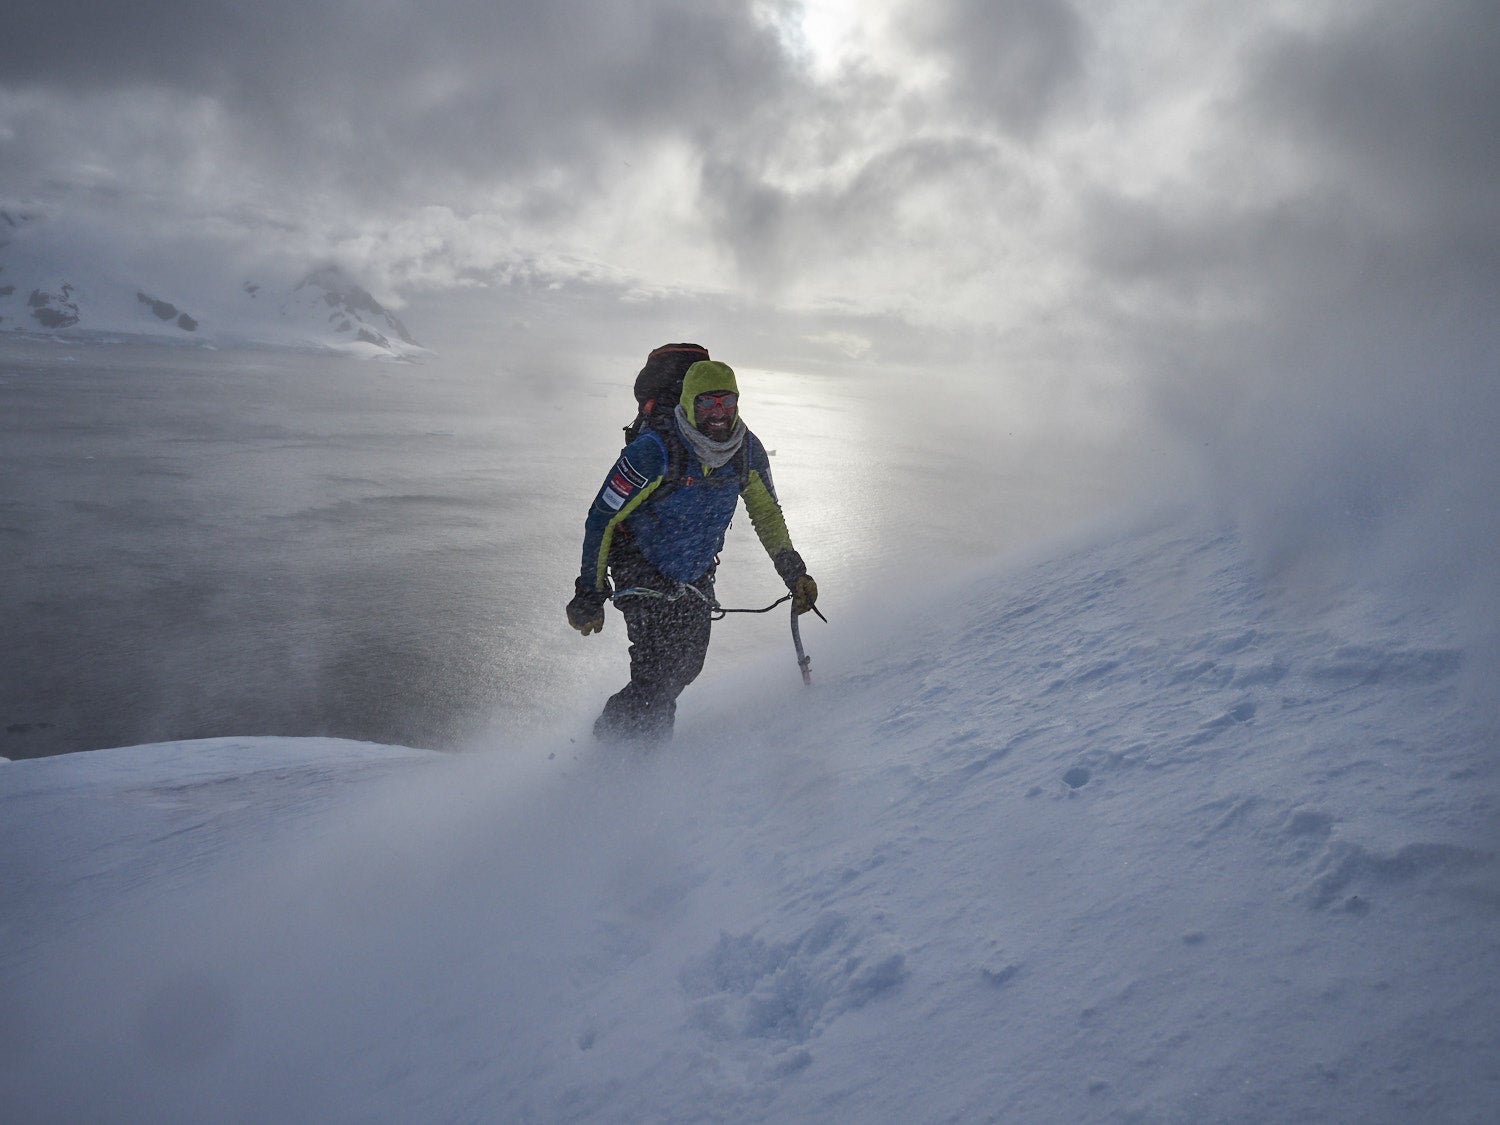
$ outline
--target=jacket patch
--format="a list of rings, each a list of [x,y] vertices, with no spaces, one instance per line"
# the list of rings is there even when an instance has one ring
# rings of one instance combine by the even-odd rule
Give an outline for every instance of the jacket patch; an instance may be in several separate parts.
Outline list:
[[[618,471],[614,471],[610,476],[600,494],[600,498],[606,506],[613,510],[619,510],[625,502],[633,496],[638,489]]]
[[[646,477],[633,467],[627,459],[622,456],[617,464],[617,473],[636,488],[644,487],[648,482]]]

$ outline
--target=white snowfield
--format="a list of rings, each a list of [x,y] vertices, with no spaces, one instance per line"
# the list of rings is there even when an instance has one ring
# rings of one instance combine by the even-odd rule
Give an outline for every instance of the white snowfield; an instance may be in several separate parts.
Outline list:
[[[1230,535],[1175,517],[953,587],[915,617],[829,604],[833,625],[804,627],[816,685],[803,689],[792,658],[693,686],[673,746],[644,758],[566,738],[454,756],[320,739],[217,739],[18,762],[0,768],[0,1101],[8,1121],[1492,1122],[1500,1119],[1500,920],[1495,737],[1469,701],[1473,666],[1444,621],[1372,599],[1315,607],[1269,596]]]

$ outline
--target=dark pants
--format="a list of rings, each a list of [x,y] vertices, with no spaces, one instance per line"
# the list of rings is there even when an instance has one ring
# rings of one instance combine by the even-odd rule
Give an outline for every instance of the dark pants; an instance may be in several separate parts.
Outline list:
[[[631,681],[607,701],[593,728],[599,738],[652,742],[664,741],[672,733],[677,697],[701,672],[709,645],[711,626],[711,607],[704,599],[689,591],[674,599],[640,596],[624,597],[615,603],[624,617],[630,645]],[[610,567],[616,590],[644,587],[670,593],[676,585],[663,578],[633,550],[611,551]],[[691,584],[707,595],[712,596],[712,571]]]

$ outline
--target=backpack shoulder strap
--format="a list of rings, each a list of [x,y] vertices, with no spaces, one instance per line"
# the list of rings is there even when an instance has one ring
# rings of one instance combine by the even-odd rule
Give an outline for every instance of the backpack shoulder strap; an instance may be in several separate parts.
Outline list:
[[[663,476],[663,484],[676,484],[685,475],[688,453],[686,446],[676,434],[663,431],[654,427],[648,427],[643,431],[650,435],[662,449],[666,466]]]
[[[741,489],[745,487],[749,480],[751,456],[751,442],[756,440],[753,434],[747,433],[745,439],[735,453],[732,462],[736,478]]]
[[[665,466],[661,482],[653,492],[650,498],[651,502],[658,501],[674,489],[684,477],[687,460],[687,451],[683,442],[673,434],[665,433],[654,427],[644,424],[640,431],[656,442],[663,452]]]

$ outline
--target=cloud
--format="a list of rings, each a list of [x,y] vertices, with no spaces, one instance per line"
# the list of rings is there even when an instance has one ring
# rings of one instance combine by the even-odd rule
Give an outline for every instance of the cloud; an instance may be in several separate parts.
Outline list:
[[[1028,139],[1084,84],[1090,40],[1087,24],[1069,0],[940,0],[907,8],[902,22],[919,48],[941,58],[953,105],[974,119]]]
[[[1272,40],[1258,59],[1248,94],[1253,113],[1289,143],[1304,147],[1311,158],[1388,209],[1387,221],[1414,221],[1431,233],[1430,218],[1439,217],[1444,227],[1493,245],[1500,237],[1500,199],[1492,187],[1500,172],[1500,74],[1493,64],[1500,50],[1500,15],[1485,3],[1453,3],[1426,10],[1398,4],[1380,4],[1363,18],[1332,22],[1330,26]]]
[[[1500,379],[1500,206],[1493,192],[1500,91],[1487,61],[1500,43],[1500,19],[1480,5],[1450,5],[1419,18],[1397,3],[1258,27],[1216,82],[1220,96],[1199,102],[1193,164],[1184,172],[1168,163],[1146,184],[1093,181],[1077,195],[1076,247],[1085,297],[1165,419],[1203,463],[1214,495],[1276,580],[1312,588],[1365,579],[1426,602],[1464,604],[1471,626],[1492,644],[1500,634],[1500,612],[1489,589],[1500,558],[1500,528],[1492,498],[1500,489]]]
[[[49,113],[43,128],[72,129],[80,103],[108,116],[115,99],[163,98],[182,108],[205,100],[216,107],[229,142],[263,178],[285,182],[290,190],[333,191],[370,201],[394,192],[410,203],[455,203],[499,180],[527,174],[546,181],[556,193],[590,191],[611,157],[641,141],[741,119],[768,100],[787,76],[776,30],[745,4],[664,0],[626,5],[577,0],[552,3],[383,0],[375,5],[344,0],[246,5],[208,0],[122,6],[103,2],[74,5],[66,21],[35,5],[8,16],[0,67],[11,92],[43,91],[52,105],[71,102],[75,112]],[[79,139],[113,161],[126,149],[86,133]]]
[[[716,239],[731,250],[745,280],[790,300],[815,301],[827,293],[854,293],[880,307],[920,316],[918,293],[932,294],[932,270],[952,275],[976,264],[952,237],[955,210],[978,227],[987,227],[996,207],[1014,207],[1018,200],[1016,170],[999,150],[982,138],[920,136],[899,138],[866,150],[852,167],[792,186],[741,156],[705,159],[700,186],[704,209]]]
[[[10,14],[0,59],[0,202],[58,194],[100,209],[129,199],[133,214],[237,227],[243,241],[306,246],[355,266],[379,292],[524,277],[606,278],[626,292],[700,291],[981,334],[1064,368],[1104,355],[1151,387],[1227,387],[1225,354],[1305,349],[1323,322],[1352,333],[1405,316],[1416,301],[1466,310],[1469,339],[1486,338],[1477,303],[1494,290],[1500,91],[1490,63],[1500,45],[1493,6],[1473,1],[1415,13],[1402,3],[1249,5],[1209,0],[1166,8],[1069,0],[875,0],[856,6],[833,2],[496,0],[271,0],[261,5],[151,0],[141,4],[78,3],[66,23],[36,4]],[[837,43],[819,55],[805,35],[832,27]]]

